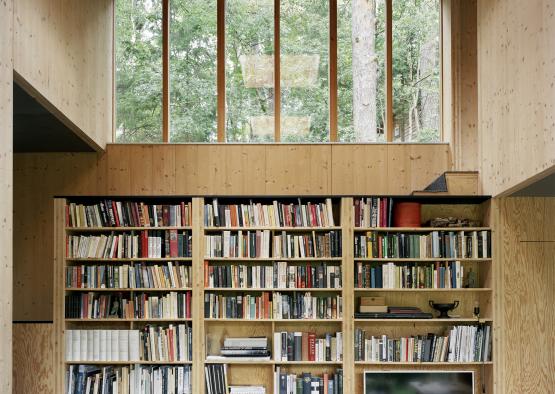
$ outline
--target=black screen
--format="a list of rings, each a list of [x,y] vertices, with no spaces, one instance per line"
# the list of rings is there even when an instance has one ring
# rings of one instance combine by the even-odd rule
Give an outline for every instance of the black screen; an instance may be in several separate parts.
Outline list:
[[[383,372],[385,373],[365,373],[365,394],[473,394],[473,378],[471,372],[421,372],[399,373]]]

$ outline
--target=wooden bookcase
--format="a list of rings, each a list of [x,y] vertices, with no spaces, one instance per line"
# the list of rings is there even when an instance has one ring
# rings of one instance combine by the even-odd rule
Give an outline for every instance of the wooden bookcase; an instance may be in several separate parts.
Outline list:
[[[178,291],[192,291],[192,318],[190,322],[193,332],[192,393],[205,393],[204,365],[220,361],[206,361],[207,354],[227,336],[267,336],[271,345],[274,331],[311,331],[318,335],[339,331],[343,332],[343,360],[339,362],[283,362],[274,360],[263,362],[228,361],[228,377],[231,384],[265,384],[267,394],[273,394],[273,375],[276,365],[290,373],[311,372],[320,374],[342,368],[344,393],[363,394],[362,373],[367,370],[471,370],[475,372],[476,392],[481,392],[483,384],[487,393],[493,393],[494,352],[492,362],[478,363],[378,363],[355,361],[354,350],[354,333],[357,328],[366,329],[371,335],[406,336],[431,333],[442,334],[452,325],[488,324],[494,328],[493,281],[494,258],[480,259],[367,259],[354,257],[354,238],[357,233],[368,231],[425,233],[435,229],[428,228],[354,228],[354,201],[352,197],[333,197],[334,217],[336,226],[331,229],[342,233],[342,256],[333,258],[209,258],[204,257],[205,235],[240,230],[236,228],[204,227],[204,204],[212,202],[212,198],[193,197],[192,204],[192,257],[181,259],[192,264],[193,283],[191,288]],[[284,290],[274,289],[248,289],[206,288],[204,281],[204,265],[206,260],[210,264],[244,264],[267,265],[277,261],[286,261],[296,264],[304,264],[309,261],[322,262],[341,266],[343,286],[339,289],[312,289],[313,295],[326,294],[340,294],[343,300],[343,318],[334,320],[208,319],[204,317],[204,293],[226,294],[241,293],[259,294],[262,290],[272,293]],[[458,260],[478,273],[479,288],[468,289],[356,289],[354,279],[356,263],[360,261],[377,262],[433,262],[442,260],[449,261]],[[64,303],[66,294],[83,289],[65,289],[65,266],[83,262],[65,258],[65,239],[68,234],[81,230],[65,228],[65,204],[72,199],[58,198],[55,202],[55,264],[54,287],[55,294],[54,319],[56,334],[56,392],[64,392],[64,376],[67,366],[64,356],[64,331],[72,328],[135,327],[144,323],[132,320],[102,321],[98,320],[84,321],[65,318]],[[353,318],[360,295],[384,296],[388,305],[416,305],[426,312],[431,311],[428,300],[451,302],[458,299],[460,306],[453,314],[461,317],[446,319],[377,319],[367,320]],[[480,221],[483,229],[489,230],[489,199],[480,197],[442,198],[419,197],[422,207],[422,222],[437,216],[463,217]],[[268,230],[274,232],[330,231],[330,228],[287,228],[249,227],[242,230]],[[274,200],[290,202],[297,200],[289,197],[253,197],[253,201],[270,203]],[[220,203],[239,203],[249,201],[244,197],[220,197]],[[481,314],[478,320],[471,313],[475,302],[479,302]],[[303,202],[324,201],[323,197],[302,197]],[[119,231],[112,228],[88,230],[88,232]],[[172,196],[170,201],[191,200],[187,197]],[[117,259],[110,262],[116,264],[130,259]],[[125,201],[126,197],[113,197]],[[169,322],[160,321],[155,324],[164,324]],[[89,364],[102,365],[98,361]],[[160,203],[167,200],[161,196]],[[173,262],[179,259],[167,258]],[[105,363],[116,365],[126,363]],[[143,262],[149,259],[136,259]]]

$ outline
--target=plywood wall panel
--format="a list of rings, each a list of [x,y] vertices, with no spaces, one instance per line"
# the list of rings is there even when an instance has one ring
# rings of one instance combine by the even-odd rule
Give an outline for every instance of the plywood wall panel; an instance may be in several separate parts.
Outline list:
[[[93,1],[47,0],[19,0],[14,3],[15,32],[14,37],[14,68],[23,84],[32,87],[46,103],[58,111],[95,147],[104,148],[105,144],[111,141],[112,119],[112,26],[113,2],[109,0]]]
[[[13,269],[13,248],[12,244],[13,230],[13,118],[13,50],[12,44],[13,30],[12,11],[13,7],[13,0],[0,1],[0,139],[0,383],[0,393],[10,393],[12,388],[12,361],[11,357],[12,349],[11,327],[13,303],[12,285]]]
[[[54,386],[53,353],[54,349],[53,344],[53,324],[46,324],[20,323],[13,326],[13,345],[14,349],[13,358],[14,369],[13,372],[13,393],[18,394],[30,393],[51,394],[55,393]],[[1,391],[4,393],[11,393],[11,391]]]
[[[494,210],[498,210],[497,229],[494,240],[498,259],[496,274],[496,289],[497,307],[496,324],[499,328],[496,332],[496,378],[497,392],[506,394],[539,393],[551,393],[555,383],[555,358],[552,351],[555,341],[552,331],[555,321],[555,309],[553,305],[552,298],[555,293],[555,271],[552,258],[555,254],[555,224],[552,219],[555,215],[555,198],[501,198],[494,205]]]
[[[532,0],[524,2],[516,0],[478,0],[478,77],[480,169],[485,193],[496,195],[510,191],[543,173],[552,171],[555,164],[555,17],[553,11],[553,2],[548,0]]]
[[[383,174],[387,174],[388,167],[391,163],[388,159],[388,147],[385,145],[339,145],[333,146],[332,153],[332,166],[331,170],[333,179],[332,190],[332,194],[343,194],[350,189],[352,194],[363,194],[368,190],[372,190],[377,194],[385,193],[389,190],[390,193],[395,193],[394,189],[388,189],[388,178]]]

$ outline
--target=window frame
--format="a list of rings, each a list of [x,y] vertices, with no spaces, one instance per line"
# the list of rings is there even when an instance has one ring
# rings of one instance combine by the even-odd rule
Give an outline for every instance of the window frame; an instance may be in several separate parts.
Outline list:
[[[338,93],[337,70],[338,51],[337,38],[337,0],[328,0],[329,6],[328,30],[329,72],[328,92],[329,96],[329,142],[334,143],[340,142],[338,132]],[[217,119],[217,143],[227,143],[226,136],[226,89],[225,66],[225,0],[217,0],[217,50],[216,63]],[[162,6],[162,143],[170,143],[170,52],[170,0],[161,0]],[[386,112],[385,133],[385,143],[394,143],[393,83],[392,34],[393,21],[392,16],[393,0],[385,0],[385,108]],[[274,130],[274,143],[281,143],[280,121],[281,115],[280,56],[281,52],[280,43],[280,0],[274,0],[274,81],[275,97]],[[445,82],[443,81],[444,75],[444,41],[443,33],[444,25],[443,0],[439,0],[439,120],[438,125],[439,139],[438,143],[443,143],[445,139],[443,127],[444,121],[443,106]],[[112,140],[116,142],[116,66],[115,62],[116,22],[115,2],[114,1],[112,16],[112,91]]]

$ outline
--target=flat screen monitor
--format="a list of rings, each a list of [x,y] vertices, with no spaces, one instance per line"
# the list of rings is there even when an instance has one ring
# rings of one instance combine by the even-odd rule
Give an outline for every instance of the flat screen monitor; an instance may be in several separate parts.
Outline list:
[[[364,394],[474,394],[474,372],[470,371],[364,371]]]

